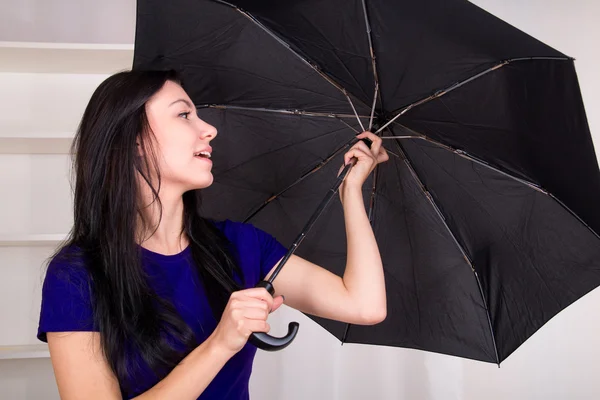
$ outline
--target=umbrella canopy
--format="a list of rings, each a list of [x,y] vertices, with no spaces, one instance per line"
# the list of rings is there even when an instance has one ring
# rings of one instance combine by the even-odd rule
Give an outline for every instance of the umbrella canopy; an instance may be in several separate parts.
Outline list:
[[[278,1],[138,0],[134,68],[178,69],[201,116],[220,130],[214,142],[214,184],[204,191],[203,212],[206,217],[250,222],[290,245],[336,179],[344,153],[358,132],[369,129],[382,135],[391,160],[379,166],[364,185],[364,197],[384,263],[388,300],[388,318],[376,326],[355,326],[309,316],[342,341],[415,348],[499,364],[557,313],[600,284],[600,214],[594,209],[600,202],[600,176],[572,59],[464,0],[332,0]],[[346,241],[341,204],[336,198],[316,223],[296,253],[341,275],[345,267]]]

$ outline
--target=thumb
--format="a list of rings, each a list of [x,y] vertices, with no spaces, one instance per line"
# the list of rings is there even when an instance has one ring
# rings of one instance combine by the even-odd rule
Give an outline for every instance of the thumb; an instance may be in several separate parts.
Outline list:
[[[284,301],[284,297],[282,296],[276,296],[273,301],[273,305],[271,311],[271,313],[275,311],[282,305]]]

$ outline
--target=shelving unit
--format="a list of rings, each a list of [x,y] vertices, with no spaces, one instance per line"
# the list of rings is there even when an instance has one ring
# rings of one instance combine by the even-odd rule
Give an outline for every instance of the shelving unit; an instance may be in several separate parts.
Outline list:
[[[35,338],[41,297],[41,284],[44,272],[43,263],[66,238],[70,223],[71,189],[68,170],[71,144],[82,114],[92,93],[104,79],[115,72],[130,69],[133,61],[133,45],[109,44],[16,42],[0,42],[0,158],[0,185],[3,189],[0,217],[0,265],[4,271],[0,285],[0,303],[15,301],[14,307],[0,308],[0,324],[8,327],[0,332],[0,359],[5,365],[13,360],[49,358],[48,346]]]
[[[73,133],[67,132],[63,133],[59,132],[50,136],[38,133],[25,133],[21,135],[3,136],[0,135],[0,154],[68,154],[73,140]]]
[[[51,256],[64,241],[72,225],[72,181],[71,146],[82,115],[91,96],[101,82],[114,73],[131,69],[133,63],[136,7],[135,1],[77,2],[62,0],[50,0],[41,2],[15,2],[0,6],[0,99],[0,256],[0,281],[0,312],[0,399],[34,399],[60,400],[47,345],[36,338],[45,272]]]
[[[34,246],[55,246],[64,241],[67,236],[66,234],[29,234],[25,235],[21,234],[12,235],[0,234],[0,247],[11,247]]]
[[[24,359],[41,358],[49,358],[50,356],[48,346],[45,344],[36,344],[34,345],[28,345],[6,346],[0,346],[0,360]]]
[[[133,58],[133,45],[102,44],[66,43],[5,42],[0,42],[0,72],[41,73],[86,74],[99,74],[110,73],[129,68]]]

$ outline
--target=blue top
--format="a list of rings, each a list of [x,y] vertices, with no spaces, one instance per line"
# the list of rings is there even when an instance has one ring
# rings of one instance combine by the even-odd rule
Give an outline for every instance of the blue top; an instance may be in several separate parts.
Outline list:
[[[199,339],[203,341],[213,332],[217,324],[212,314],[207,298],[197,275],[191,266],[191,251],[189,246],[177,255],[162,255],[143,248],[142,263],[151,278],[151,285],[158,295],[168,298]],[[41,310],[37,338],[46,343],[46,332],[61,331],[96,331],[92,319],[92,310],[87,275],[83,268],[75,268],[64,261],[55,259],[50,262],[43,285]],[[225,220],[214,223],[227,237],[238,250],[240,266],[244,275],[246,288],[255,287],[288,250],[270,235],[252,225]],[[249,399],[248,385],[256,348],[248,342],[244,348],[229,360],[198,399]],[[148,367],[144,364],[144,372],[130,382],[134,390],[122,393],[125,399],[134,397],[148,390],[158,382]],[[141,361],[137,355],[131,354]]]

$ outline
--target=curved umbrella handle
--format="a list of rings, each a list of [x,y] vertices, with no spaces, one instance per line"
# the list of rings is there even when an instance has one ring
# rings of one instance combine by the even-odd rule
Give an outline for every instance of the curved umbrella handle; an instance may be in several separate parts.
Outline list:
[[[263,332],[255,332],[250,335],[248,341],[258,348],[267,351],[277,351],[286,348],[295,338],[299,329],[299,322],[290,322],[288,326],[288,332],[283,338],[275,337]],[[269,282],[265,281],[261,281],[254,287],[264,287],[272,296],[274,293],[274,286]]]
[[[299,322],[290,322],[288,328],[288,332],[283,338],[275,337],[263,332],[258,332],[252,333],[249,338],[249,342],[261,349],[267,351],[276,351],[281,350],[287,347],[295,338],[299,328]]]

